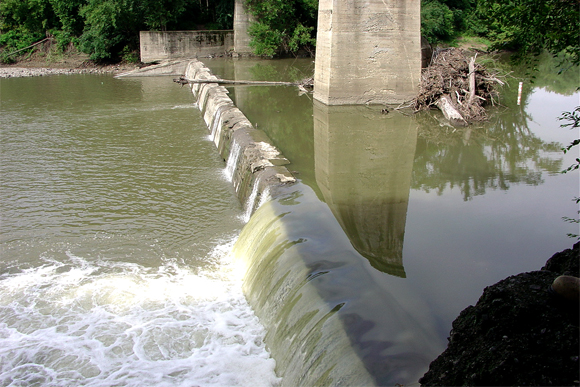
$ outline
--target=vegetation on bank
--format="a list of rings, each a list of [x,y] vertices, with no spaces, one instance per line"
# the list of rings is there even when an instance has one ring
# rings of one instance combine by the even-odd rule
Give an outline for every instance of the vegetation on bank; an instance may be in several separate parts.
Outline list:
[[[98,61],[137,61],[139,30],[168,30],[225,29],[232,28],[234,0],[1,0],[0,5],[0,46],[2,50],[0,61],[5,62],[13,59],[12,53],[29,46],[47,37],[52,38],[61,52],[73,47],[90,55],[91,59]]]
[[[231,29],[233,25],[234,0],[1,0],[0,5],[0,60],[10,60],[9,55],[47,37],[52,37],[60,51],[74,47],[90,55],[92,60],[137,60],[138,32],[144,30]],[[493,49],[509,49],[527,55],[546,49],[553,54],[563,52],[574,63],[579,64],[580,40],[578,0],[547,0],[540,2],[528,0],[421,0],[421,32],[432,44],[443,42],[451,45],[459,37],[467,36],[483,41]],[[289,54],[307,53],[313,55],[315,50],[318,0],[245,0],[248,11],[255,17],[249,32],[253,39],[252,45],[256,54],[270,57]]]

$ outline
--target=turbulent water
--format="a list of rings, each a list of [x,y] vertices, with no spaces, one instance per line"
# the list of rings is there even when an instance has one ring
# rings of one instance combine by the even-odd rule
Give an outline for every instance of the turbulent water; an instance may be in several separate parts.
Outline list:
[[[95,386],[209,386],[336,385],[352,379],[380,385],[413,385],[444,346],[454,318],[468,305],[476,302],[484,287],[515,273],[540,269],[551,255],[573,245],[567,235],[578,227],[561,219],[576,216],[577,173],[560,174],[577,156],[560,150],[578,136],[562,127],[556,117],[578,105],[578,73],[554,76],[553,66],[544,66],[533,85],[518,68],[502,91],[502,106],[490,109],[490,121],[467,128],[450,128],[436,112],[409,116],[394,111],[383,115],[378,107],[326,107],[293,88],[230,87],[232,99],[254,125],[265,132],[290,161],[299,182],[269,202],[249,219],[252,208],[239,205],[229,180],[241,150],[232,145],[227,163],[220,159],[213,143],[220,127],[206,128],[188,90],[174,86],[169,78],[115,79],[109,76],[65,76],[1,80],[0,153],[0,385]],[[209,60],[213,72],[225,79],[298,80],[311,74],[312,60],[215,60]],[[268,332],[261,326],[241,291],[241,274],[245,270],[245,293]],[[519,79],[525,80],[521,105],[516,105]],[[230,256],[232,249],[245,267],[240,269]],[[269,356],[265,341],[278,363]]]
[[[187,91],[174,86],[169,78],[156,78],[121,80],[106,76],[74,75],[1,80],[0,197],[1,208],[0,263],[0,385],[5,386],[260,386],[273,386],[279,381],[274,372],[275,363],[266,349],[263,339],[265,332],[242,294],[240,273],[228,255],[243,225],[242,210],[223,172],[225,166],[207,137],[207,130]]]

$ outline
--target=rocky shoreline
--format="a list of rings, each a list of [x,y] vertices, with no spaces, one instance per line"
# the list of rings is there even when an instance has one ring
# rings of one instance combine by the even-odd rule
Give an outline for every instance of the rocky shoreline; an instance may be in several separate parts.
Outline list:
[[[447,349],[431,363],[429,370],[419,382],[423,386],[578,386],[580,378],[579,355],[579,301],[571,301],[558,296],[550,289],[554,280],[561,275],[579,277],[580,243],[576,243],[573,247],[552,256],[541,270],[511,276],[485,289],[476,305],[467,307],[453,323]]]
[[[83,74],[115,74],[135,69],[138,66],[132,65],[120,65],[98,66],[93,66],[82,68],[71,68],[49,67],[21,67],[17,65],[13,66],[4,66],[0,67],[0,78],[9,78],[32,77],[39,76],[60,75]]]

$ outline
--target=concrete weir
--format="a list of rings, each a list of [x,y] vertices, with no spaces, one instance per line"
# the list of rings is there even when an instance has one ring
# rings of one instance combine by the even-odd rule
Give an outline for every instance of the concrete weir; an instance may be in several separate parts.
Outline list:
[[[296,181],[292,175],[285,166],[290,163],[272,143],[268,136],[262,131],[254,128],[250,122],[241,111],[237,108],[229,97],[226,89],[216,83],[191,83],[190,87],[197,104],[210,131],[210,135],[216,146],[220,155],[227,162],[226,173],[231,180],[240,202],[244,204],[247,218],[256,209],[261,199],[268,195],[275,196],[278,189]],[[187,66],[185,73],[186,78],[192,80],[200,79],[205,80],[217,79],[202,62],[193,59]]]
[[[313,189],[295,180],[286,167],[289,162],[273,145],[265,133],[256,129],[230,99],[227,90],[216,83],[196,83],[191,80],[218,80],[204,64],[196,60],[189,63],[185,73],[199,109],[221,156],[226,162],[226,175],[230,177],[238,197],[245,206],[245,213],[248,220],[232,250],[233,258],[244,267],[243,290],[249,303],[267,331],[264,339],[276,363],[276,374],[281,377],[280,387],[309,386],[370,386],[401,385],[416,381],[425,371],[426,365],[436,354],[432,340],[433,334],[407,312],[405,305],[384,288],[381,276],[350,242],[329,206],[320,200]],[[328,125],[335,126],[331,113],[323,108],[314,112],[322,142],[329,144],[336,135]],[[400,206],[396,202],[394,211],[389,201],[386,206],[378,204],[372,207],[395,220]],[[331,167],[345,165],[333,162],[328,151],[320,161]],[[388,132],[385,138],[393,142],[396,138],[409,136]],[[322,172],[323,178],[334,186],[330,173]],[[335,195],[330,198],[342,203],[342,198]],[[368,125],[374,129],[377,122],[370,121]],[[402,265],[395,274],[402,276]],[[344,121],[344,116],[338,116],[338,121]]]

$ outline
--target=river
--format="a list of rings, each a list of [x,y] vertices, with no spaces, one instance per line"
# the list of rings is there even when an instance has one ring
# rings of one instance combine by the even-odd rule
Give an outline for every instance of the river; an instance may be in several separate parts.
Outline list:
[[[224,173],[225,163],[219,158],[189,91],[174,84],[167,77],[114,79],[110,76],[80,75],[1,80],[1,145],[0,381],[2,385],[101,386],[124,385],[187,386],[274,385],[301,373],[298,347],[286,346],[291,335],[300,336],[287,321],[268,322],[268,309],[285,308],[258,291],[262,284],[286,272],[273,272],[262,278],[245,278],[246,294],[268,327],[278,323],[279,331],[265,331],[242,294],[242,273],[229,253],[232,248],[242,253],[274,229],[285,253],[298,245],[300,255],[308,257],[308,282],[318,282],[318,294],[332,300],[325,316],[340,315],[353,347],[378,380],[414,384],[433,358],[444,349],[452,321],[462,309],[476,302],[484,287],[515,273],[539,269],[553,253],[571,247],[577,227],[561,219],[576,216],[577,206],[572,200],[578,193],[578,173],[559,173],[574,160],[574,153],[563,155],[559,148],[577,138],[577,133],[559,127],[558,115],[579,105],[579,94],[568,86],[578,80],[560,82],[549,73],[532,85],[526,81],[522,106],[516,106],[517,78],[511,78],[500,107],[491,110],[489,122],[464,131],[445,126],[437,113],[406,116],[395,111],[385,114],[375,107],[327,108],[291,87],[238,86],[229,88],[230,96],[256,127],[265,131],[291,162],[289,168],[299,180],[295,193],[262,207],[244,228],[244,214]],[[205,61],[215,74],[227,79],[294,80],[311,75],[312,60],[215,60]],[[284,354],[276,366],[264,343]],[[337,361],[319,354],[315,364]]]
[[[115,79],[111,76],[73,75],[1,80],[0,197],[1,208],[0,265],[0,386],[193,386],[273,385],[278,380],[273,370],[275,363],[265,348],[263,328],[242,295],[239,275],[228,254],[243,225],[242,210],[224,173],[224,164],[215,151],[199,113],[188,94],[166,78]]]

